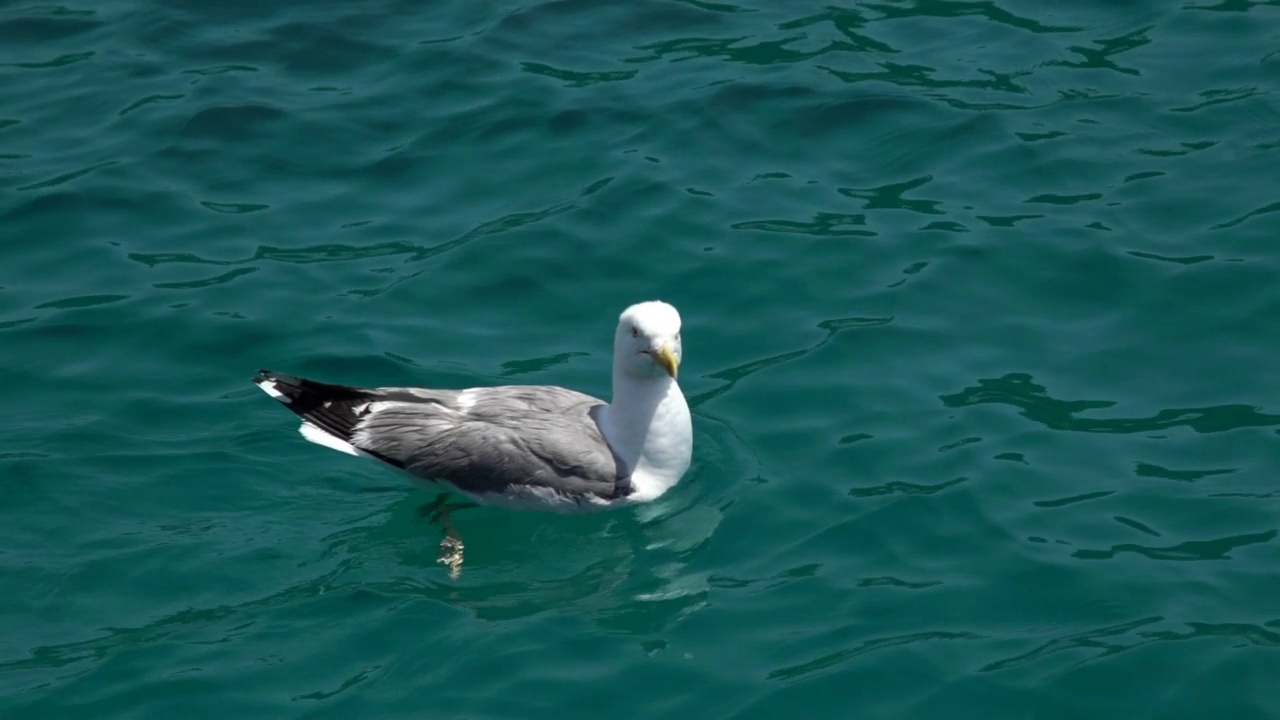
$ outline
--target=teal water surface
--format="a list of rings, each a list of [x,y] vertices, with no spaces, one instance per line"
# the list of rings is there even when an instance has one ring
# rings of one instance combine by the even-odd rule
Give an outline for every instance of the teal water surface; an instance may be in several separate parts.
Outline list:
[[[1280,1],[1040,3],[956,0],[832,4],[733,0],[248,2],[106,0],[75,5],[0,4],[0,335],[6,410],[0,422],[0,718],[779,718],[1280,718],[1280,463],[1280,245]],[[466,567],[455,581],[437,561],[441,529],[418,513],[438,491],[301,440],[290,417],[247,382],[260,366],[351,384],[451,386],[548,382],[607,396],[612,327],[625,305],[652,297],[672,301],[684,314],[683,386],[695,413],[695,463],[679,487],[648,507],[582,517],[468,508],[452,518],[466,543]]]

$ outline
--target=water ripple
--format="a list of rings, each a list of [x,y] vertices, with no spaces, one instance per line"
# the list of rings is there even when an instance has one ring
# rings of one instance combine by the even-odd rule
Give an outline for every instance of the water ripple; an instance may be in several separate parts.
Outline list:
[[[986,664],[981,668],[980,672],[996,672],[1043,660],[1059,653],[1082,653],[1093,659],[1112,656],[1143,644],[1138,630],[1163,622],[1164,618],[1160,616],[1152,616],[1117,624],[1069,634],[1052,640],[1028,652]]]
[[[1228,560],[1232,558],[1231,552],[1240,548],[1269,542],[1275,539],[1280,532],[1275,529],[1264,532],[1232,536],[1203,541],[1188,541],[1169,546],[1155,547],[1126,543],[1112,546],[1109,550],[1097,550],[1083,549],[1073,552],[1071,556],[1085,560],[1109,560],[1128,553],[1136,554],[1153,560],[1198,561]]]
[[[1033,382],[1031,375],[1024,373],[1011,373],[999,378],[980,379],[977,384],[957,393],[939,397],[946,407],[960,408],[986,404],[1002,404],[1018,408],[1023,417],[1052,429],[1077,432],[1122,434],[1143,433],[1178,427],[1187,427],[1199,433],[1225,432],[1247,428],[1280,426],[1280,415],[1263,412],[1257,408],[1238,404],[1195,408],[1164,409],[1148,417],[1099,419],[1079,417],[1084,412],[1115,407],[1115,401],[1079,401],[1059,400],[1048,395],[1046,388]]]
[[[817,658],[798,665],[790,666],[771,671],[767,676],[769,680],[786,681],[794,681],[817,672],[824,671],[863,655],[890,648],[959,640],[971,641],[985,639],[980,635],[971,633],[943,631],[926,631],[893,636],[883,637],[866,640],[854,647]]]

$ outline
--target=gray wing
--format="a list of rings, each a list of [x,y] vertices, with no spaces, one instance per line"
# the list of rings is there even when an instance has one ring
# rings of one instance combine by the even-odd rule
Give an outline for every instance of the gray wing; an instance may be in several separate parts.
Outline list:
[[[570,495],[590,493],[607,499],[624,494],[628,472],[610,449],[594,419],[594,411],[604,403],[589,396],[553,386],[506,386],[462,391],[429,391],[399,388],[378,389],[378,393],[389,399],[373,403],[353,434],[353,445],[397,460],[407,470],[425,478],[444,480],[473,493],[501,492],[513,484],[546,487]]]
[[[316,382],[265,371],[257,382],[270,382],[287,406],[305,420],[362,451],[424,478],[446,481],[469,493],[501,492],[514,485],[545,487],[566,495],[591,494],[608,499],[630,493],[629,468],[611,451],[594,418],[603,402],[588,395],[553,386],[501,386],[460,391],[407,388],[362,389]]]

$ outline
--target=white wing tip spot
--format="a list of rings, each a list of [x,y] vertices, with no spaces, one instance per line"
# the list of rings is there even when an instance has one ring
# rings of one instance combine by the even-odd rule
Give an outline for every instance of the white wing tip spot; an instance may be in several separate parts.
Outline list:
[[[265,379],[256,384],[268,395],[282,402],[288,402],[287,396],[276,388],[276,381],[269,379]]]

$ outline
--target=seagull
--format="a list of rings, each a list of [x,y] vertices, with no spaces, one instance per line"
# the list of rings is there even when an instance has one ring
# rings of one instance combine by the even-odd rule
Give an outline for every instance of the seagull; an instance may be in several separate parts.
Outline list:
[[[518,385],[448,389],[401,387],[362,388],[325,383],[263,369],[252,381],[302,419],[299,432],[309,441],[349,454],[368,457],[421,479],[445,484],[476,503],[526,509],[579,512],[616,508],[655,500],[677,484],[690,465],[692,450],[691,414],[676,379],[682,356],[680,315],[666,302],[652,301],[632,305],[621,314],[615,334],[611,402],[559,386]]]

